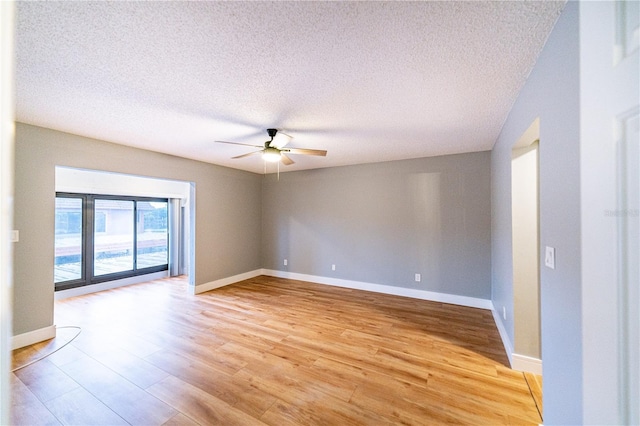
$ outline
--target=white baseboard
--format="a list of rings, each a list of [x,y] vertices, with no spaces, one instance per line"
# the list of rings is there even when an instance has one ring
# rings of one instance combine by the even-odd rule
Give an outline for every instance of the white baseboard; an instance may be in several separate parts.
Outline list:
[[[507,332],[501,319],[494,306],[492,309],[492,313],[501,338],[512,369],[515,370],[542,375],[542,360],[535,358],[515,353]]]
[[[511,365],[512,369],[520,371],[527,372],[535,374],[542,375],[542,360],[535,358],[514,353],[513,352]]]
[[[438,302],[465,306],[484,309],[492,309],[492,305],[491,300],[435,292],[385,285],[318,276],[297,273],[277,270],[263,269],[261,274],[275,277],[291,279],[354,289],[407,297]]]
[[[142,275],[95,284],[72,288],[67,290],[55,291],[55,300],[59,300],[72,297],[88,294],[111,289],[128,285],[136,284],[148,281],[164,278],[168,276],[168,271],[161,271],[159,272]]]
[[[56,337],[56,329],[55,324],[47,327],[42,328],[28,332],[13,336],[12,339],[12,350],[18,349],[23,347]]]
[[[513,369],[513,347],[503,323],[498,313],[492,303],[492,308],[491,310],[493,315],[494,321],[499,332],[504,348],[509,360],[510,365]]]
[[[297,280],[354,289],[376,292],[438,302],[491,310],[493,305],[490,300],[421,290],[362,282],[325,277],[282,271],[267,269],[259,269],[229,277],[224,278],[192,287],[191,294],[198,294],[248,279],[263,275]]]
[[[195,286],[190,286],[190,290],[192,294],[198,294],[215,289],[237,282],[256,277],[263,274],[263,269],[256,269],[258,270],[251,271],[233,276],[220,279],[206,283]]]

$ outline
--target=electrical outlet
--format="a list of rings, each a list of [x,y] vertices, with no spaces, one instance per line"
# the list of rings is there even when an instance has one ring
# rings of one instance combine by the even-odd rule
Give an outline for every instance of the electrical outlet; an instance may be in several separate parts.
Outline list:
[[[336,270],[336,266],[337,265],[333,264],[331,266],[332,271],[335,271]]]
[[[286,259],[284,259],[284,266],[287,266],[288,264],[288,260]]]
[[[503,318],[506,322],[506,307],[503,306]]]
[[[555,269],[555,248],[547,246],[545,248],[545,266],[551,269]]]
[[[415,275],[415,282],[420,282],[421,280],[421,274],[417,273]]]

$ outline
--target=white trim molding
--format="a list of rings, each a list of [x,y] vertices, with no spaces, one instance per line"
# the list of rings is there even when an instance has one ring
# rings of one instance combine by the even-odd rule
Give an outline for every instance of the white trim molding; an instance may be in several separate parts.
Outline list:
[[[220,279],[210,282],[198,285],[191,288],[191,294],[198,294],[262,275],[297,280],[346,288],[368,291],[444,303],[459,305],[476,308],[491,310],[493,306],[490,300],[450,294],[400,287],[333,278],[267,269],[257,269],[248,272]]]
[[[199,294],[241,281],[253,278],[264,274],[262,269],[256,269],[256,270],[220,279],[206,283],[195,286],[190,286],[190,290],[191,294]]]
[[[542,375],[542,360],[540,359],[527,356],[515,353],[507,332],[500,316],[493,306],[491,310],[498,330],[503,343],[504,348],[509,360],[510,365],[513,370],[516,370],[535,374]]]
[[[491,310],[493,305],[490,300],[450,294],[434,292],[423,290],[392,286],[340,279],[275,270],[263,269],[261,274],[275,277],[291,279],[347,288],[374,292],[407,297],[438,302]]]
[[[513,368],[514,363],[513,358],[513,347],[508,335],[507,331],[499,315],[494,306],[492,306],[492,312],[495,323],[500,335],[506,353],[508,357],[511,368]]]
[[[55,324],[50,326],[13,336],[12,339],[12,350],[18,349],[27,346],[47,340],[51,339],[56,337],[56,328]]]
[[[542,360],[535,358],[515,353],[513,353],[511,357],[511,365],[512,369],[520,371],[527,372],[535,374],[542,375]]]

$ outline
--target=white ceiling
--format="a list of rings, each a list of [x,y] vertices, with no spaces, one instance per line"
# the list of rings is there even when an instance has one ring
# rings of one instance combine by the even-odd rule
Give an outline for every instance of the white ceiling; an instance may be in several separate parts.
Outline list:
[[[231,161],[232,156],[250,152],[253,148],[213,143],[220,139],[260,145],[267,139],[265,128],[276,127],[295,137],[289,146],[329,150],[327,157],[291,156],[297,163],[279,168],[286,171],[487,150],[491,149],[507,116],[565,2],[479,1],[467,2],[17,2],[16,112],[18,121],[123,144],[260,173],[265,170],[260,155]]]

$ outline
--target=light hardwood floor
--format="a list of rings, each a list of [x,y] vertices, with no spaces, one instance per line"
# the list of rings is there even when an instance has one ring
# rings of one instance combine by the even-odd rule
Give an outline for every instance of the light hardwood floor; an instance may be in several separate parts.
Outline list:
[[[56,302],[56,325],[79,325],[83,330],[75,340],[45,359],[12,373],[12,423],[30,425],[58,424],[223,425],[291,425],[480,424],[537,424],[543,422],[525,375],[510,369],[490,311],[262,276],[196,296],[189,295],[184,278],[158,280]],[[14,351],[14,367],[22,365],[40,353],[52,350],[73,337],[75,329],[60,329],[55,340]],[[529,375],[529,381],[539,384],[539,378]]]

